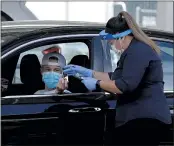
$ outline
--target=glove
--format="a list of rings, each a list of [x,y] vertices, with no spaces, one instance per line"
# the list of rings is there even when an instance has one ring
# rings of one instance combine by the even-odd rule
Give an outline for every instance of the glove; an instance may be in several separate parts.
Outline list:
[[[69,76],[75,76],[77,73],[81,75],[79,76],[86,77],[92,77],[92,75],[93,71],[90,69],[85,68],[77,65],[68,65],[64,67],[63,70],[64,74],[68,75]]]
[[[97,79],[89,77],[83,77],[83,80],[81,81],[86,87],[89,91],[92,91],[96,89],[96,87]]]

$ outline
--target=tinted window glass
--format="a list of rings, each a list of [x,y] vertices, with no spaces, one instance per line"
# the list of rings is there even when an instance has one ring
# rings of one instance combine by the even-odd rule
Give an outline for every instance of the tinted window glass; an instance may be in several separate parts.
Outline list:
[[[156,43],[160,46],[161,52],[160,56],[162,60],[163,66],[164,77],[165,87],[164,85],[165,90],[173,90],[173,64],[174,66],[173,61],[173,43],[164,42],[160,41],[159,41]]]

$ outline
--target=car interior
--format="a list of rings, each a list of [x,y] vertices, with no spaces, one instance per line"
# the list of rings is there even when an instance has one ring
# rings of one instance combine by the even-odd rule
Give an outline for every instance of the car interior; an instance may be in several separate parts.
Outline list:
[[[12,84],[13,76],[15,72],[16,66],[19,56],[20,55],[16,55],[7,60],[4,61],[6,62],[2,62],[1,67],[2,69],[1,74],[1,78],[7,79],[8,81],[8,85],[7,89],[3,92],[1,94],[2,98],[4,96],[12,95],[15,95],[15,93],[19,93],[19,91],[18,91],[21,87],[23,85],[15,85],[15,86]]]
[[[40,72],[40,68],[41,66],[37,56],[34,54],[28,54],[24,56],[21,61],[20,68],[20,77],[23,84],[23,90],[21,92],[22,95],[30,95],[35,93],[36,91],[44,88],[44,83],[42,81],[42,77]]]
[[[42,80],[42,76],[40,70],[41,65],[38,58],[36,54],[26,54],[26,55],[22,57],[20,65],[20,77],[22,84],[12,84],[12,82],[17,63],[19,58],[19,55],[14,56],[9,60],[4,63],[6,64],[2,64],[2,77],[9,80],[9,83],[8,88],[5,93],[4,91],[2,94],[2,96],[18,95],[32,95],[37,91],[43,89],[44,89],[44,84]],[[82,82],[78,79],[74,77],[70,76],[71,77],[68,77],[69,82],[68,86],[68,90],[72,92],[73,93],[86,93],[89,91],[88,90]],[[77,55],[73,57],[69,63],[69,64],[73,64],[81,66],[88,68],[90,68],[90,61],[87,55]]]

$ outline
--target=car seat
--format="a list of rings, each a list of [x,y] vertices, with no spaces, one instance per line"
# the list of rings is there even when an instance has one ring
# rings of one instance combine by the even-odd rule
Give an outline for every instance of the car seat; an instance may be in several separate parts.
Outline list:
[[[73,93],[84,93],[88,92],[88,90],[83,83],[80,83],[82,82],[78,79],[72,76],[69,76],[68,80],[69,78],[68,90],[72,92]],[[88,56],[84,55],[76,55],[78,56],[74,56],[70,62],[69,64],[72,64],[82,66],[88,68],[90,68],[90,62],[88,58]]]
[[[20,66],[20,75],[21,81],[24,85],[23,94],[26,95],[34,94],[37,90],[44,89],[44,83],[42,81],[42,76],[40,70],[40,68],[41,66],[37,56],[34,54],[30,54],[26,55],[22,58]]]

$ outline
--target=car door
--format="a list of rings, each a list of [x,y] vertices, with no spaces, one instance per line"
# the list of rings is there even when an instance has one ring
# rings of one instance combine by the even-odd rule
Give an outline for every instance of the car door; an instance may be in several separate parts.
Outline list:
[[[60,145],[64,144],[68,145],[81,144],[102,144],[103,140],[105,116],[103,109],[107,108],[107,107],[102,100],[98,101],[94,101],[99,98],[106,96],[100,93],[96,93],[94,94],[80,94],[82,95],[74,94],[62,96],[32,96],[27,95],[14,97],[15,96],[7,96],[2,99],[2,118],[1,122],[2,126],[2,141],[3,145],[29,145],[27,144],[36,145],[44,144],[53,145]],[[98,104],[100,101],[100,105]]]
[[[9,93],[5,95],[1,98],[2,106],[2,116],[1,120],[2,126],[2,143],[5,145],[21,145],[30,144],[34,145],[45,144],[51,145],[60,144],[73,144],[103,144],[103,138],[105,129],[106,121],[106,116],[105,112],[108,108],[108,104],[104,101],[107,99],[107,96],[101,92],[94,93],[76,93],[64,95],[47,96],[33,95],[10,95]],[[4,49],[2,53],[2,69],[5,68],[3,64],[11,58],[15,57],[19,57],[18,52],[26,49],[32,46],[37,46],[37,44],[48,43],[52,42],[59,41],[63,42],[69,40],[74,41],[72,40],[91,39],[92,35],[72,35],[50,36],[38,37],[38,33],[36,38],[27,38],[32,34],[28,34],[24,37],[19,38],[18,43],[13,41],[11,43],[9,48],[8,46],[8,51]],[[102,51],[100,50],[96,50],[98,48],[91,45],[91,67],[99,71],[103,70],[94,62],[102,59],[94,52],[93,53],[94,47],[96,52]],[[10,83],[13,80],[10,73],[9,75]],[[18,64],[16,58],[14,63]],[[14,73],[16,71],[10,70]]]

